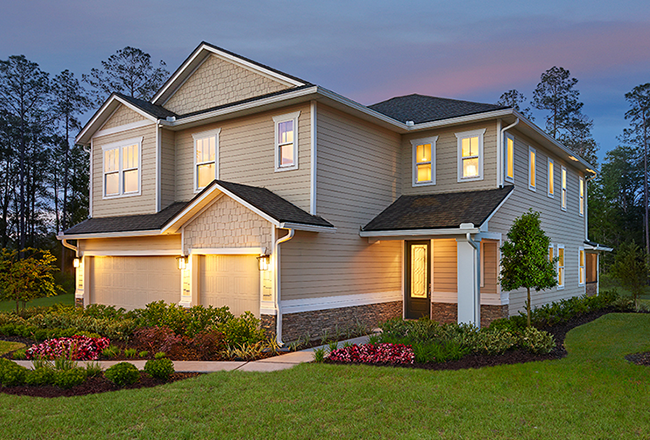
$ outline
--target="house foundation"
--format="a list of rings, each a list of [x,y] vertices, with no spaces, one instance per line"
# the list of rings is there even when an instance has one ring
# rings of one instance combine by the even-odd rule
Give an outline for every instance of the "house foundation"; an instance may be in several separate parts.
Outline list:
[[[457,304],[453,303],[432,303],[431,318],[433,320],[442,323],[457,323],[458,319]],[[490,323],[498,319],[509,317],[509,307],[506,303],[505,305],[481,305],[480,311],[481,323],[481,328],[489,327]]]

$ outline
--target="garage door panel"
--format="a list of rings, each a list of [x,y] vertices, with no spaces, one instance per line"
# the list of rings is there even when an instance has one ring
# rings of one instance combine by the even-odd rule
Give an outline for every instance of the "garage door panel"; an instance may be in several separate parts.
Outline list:
[[[177,303],[180,298],[180,272],[177,268],[177,263],[173,257],[92,257],[90,272],[90,303],[112,305],[130,310],[136,308],[143,308],[146,304],[156,301],[163,300],[167,303]]]
[[[259,271],[256,257],[248,255],[207,255],[200,257],[199,286],[200,291],[199,300],[201,305],[219,307],[228,306],[231,312],[236,315],[240,315],[246,311],[250,311],[259,318]]]

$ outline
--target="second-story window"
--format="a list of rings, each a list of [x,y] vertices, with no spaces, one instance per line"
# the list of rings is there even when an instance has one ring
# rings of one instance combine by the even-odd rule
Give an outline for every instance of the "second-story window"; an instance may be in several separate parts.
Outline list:
[[[200,191],[212,182],[213,180],[218,178],[219,137],[220,129],[193,134],[194,144],[194,187],[195,191]]]
[[[430,185],[434,185],[436,181],[435,158],[436,160],[436,146],[437,136],[428,138],[412,140],[411,141],[413,152],[413,186]]]
[[[547,191],[548,197],[554,198],[554,163],[553,159],[549,157],[548,160],[548,187]]]
[[[298,169],[298,119],[301,112],[294,112],[294,113],[272,117],[275,124],[275,171],[293,170]]]
[[[511,134],[506,134],[506,146],[505,150],[506,162],[506,169],[505,180],[514,183],[514,138]]]
[[[529,147],[529,189],[536,192],[536,151],[533,147]]]
[[[110,144],[102,146],[103,154],[103,194],[105,198],[133,195],[140,195],[140,155],[142,138],[138,138]]]
[[[458,143],[458,181],[470,181],[483,179],[483,137],[485,129],[459,133],[455,133]]]
[[[567,210],[567,175],[566,168],[562,165],[561,172],[561,209],[565,211]]]
[[[580,216],[584,216],[585,204],[585,181],[582,175],[579,179],[579,214]]]

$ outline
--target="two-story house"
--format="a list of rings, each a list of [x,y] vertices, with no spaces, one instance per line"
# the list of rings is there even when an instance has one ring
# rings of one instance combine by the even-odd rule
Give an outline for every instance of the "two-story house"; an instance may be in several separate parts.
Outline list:
[[[366,107],[321,87],[202,42],[149,102],[114,93],[79,133],[76,142],[90,147],[90,218],[58,236],[77,253],[77,304],[102,303],[132,309],[157,300],[184,305],[227,305],[236,314],[251,310],[281,340],[293,340],[307,332],[314,338],[324,330],[358,321],[370,324],[395,316],[488,324],[491,320],[515,314],[524,308],[525,290],[503,292],[498,281],[500,249],[514,218],[531,208],[541,212],[542,226],[553,242],[548,255],[558,256],[558,287],[534,295],[533,305],[579,295],[597,287],[597,245],[586,240],[586,184],[595,173],[587,162],[576,156],[513,109],[493,105],[415,95],[399,97]]]

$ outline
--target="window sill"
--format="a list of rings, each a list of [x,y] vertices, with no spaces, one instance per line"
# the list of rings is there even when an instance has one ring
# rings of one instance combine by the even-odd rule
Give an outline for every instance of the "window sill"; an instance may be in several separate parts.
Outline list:
[[[298,170],[298,165],[292,165],[294,166],[282,167],[277,167],[275,168],[275,172],[281,172],[294,170]]]
[[[136,192],[138,193],[131,193],[118,195],[114,195],[108,196],[105,195],[101,198],[104,200],[116,199],[123,198],[139,196],[141,195],[141,192]]]

